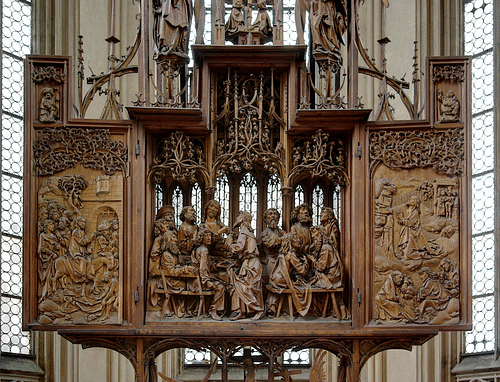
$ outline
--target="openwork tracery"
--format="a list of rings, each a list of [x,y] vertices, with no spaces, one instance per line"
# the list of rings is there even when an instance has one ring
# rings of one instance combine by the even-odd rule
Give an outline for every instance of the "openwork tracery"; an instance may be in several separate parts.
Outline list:
[[[35,167],[40,175],[51,175],[69,168],[75,167],[77,163],[81,162],[85,168],[101,169],[108,175],[112,175],[117,171],[126,172],[128,151],[126,146],[123,142],[112,139],[109,130],[101,129],[89,129],[69,128],[67,129],[45,129],[41,132],[39,137],[34,146]]]

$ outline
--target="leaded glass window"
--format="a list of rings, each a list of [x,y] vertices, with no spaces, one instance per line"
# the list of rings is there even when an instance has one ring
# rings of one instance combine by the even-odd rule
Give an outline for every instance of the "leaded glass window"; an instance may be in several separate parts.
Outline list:
[[[321,210],[325,204],[324,192],[323,188],[319,185],[316,185],[312,193],[312,207],[313,211],[312,222],[313,225],[319,225],[320,223],[320,216]]]
[[[269,180],[267,187],[267,208],[276,208],[280,213],[280,217],[279,226],[282,226],[282,197],[280,187],[281,189],[281,181],[277,175],[272,175]]]
[[[32,8],[31,1],[23,0],[2,0],[1,5],[2,15],[1,22],[2,26],[1,55],[2,87],[1,98],[2,112],[0,116],[2,129],[1,190],[1,240],[2,246],[1,269],[1,314],[2,332],[1,351],[18,354],[27,354],[31,353],[29,334],[21,330],[22,285],[22,227],[23,137],[23,107],[24,103],[23,90],[23,61],[25,57],[31,50],[31,16]]]
[[[472,56],[472,168],[473,175],[472,186],[472,207],[473,211],[472,234],[473,260],[473,329],[466,334],[466,352],[475,353],[491,351],[495,350],[495,299],[494,295],[495,283],[495,241],[494,237],[495,215],[494,186],[495,182],[494,171],[495,152],[494,93],[494,64],[493,60],[494,38],[493,30],[494,14],[493,10],[494,0],[467,0],[464,6],[464,53]]]
[[[199,184],[200,183],[195,183],[192,188],[191,193],[191,205],[195,210],[197,215],[197,219],[198,221],[203,207],[202,204],[202,197],[201,188]]]
[[[221,208],[220,220],[227,226],[229,226],[230,203],[230,194],[228,178],[225,174],[224,176],[217,179],[217,187],[216,191],[215,200],[219,201]]]
[[[295,190],[294,199],[295,206],[298,206],[304,203],[305,201],[305,193],[303,188],[302,185],[298,185]]]
[[[172,197],[172,205],[174,209],[175,217],[175,223],[177,227],[181,224],[179,217],[179,215],[183,207],[183,204],[184,196],[183,192],[179,186],[178,186],[173,190]]]
[[[244,211],[252,213],[252,227],[255,231],[256,226],[257,214],[258,193],[257,186],[257,181],[254,175],[248,172],[242,179],[240,183],[239,194],[239,211]]]

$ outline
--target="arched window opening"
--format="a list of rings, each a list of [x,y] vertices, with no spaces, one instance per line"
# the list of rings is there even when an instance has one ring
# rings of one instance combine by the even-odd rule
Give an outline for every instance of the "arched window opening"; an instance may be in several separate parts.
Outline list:
[[[179,185],[178,184],[174,190],[173,189],[172,196],[172,205],[174,209],[176,227],[178,227],[181,223],[179,217],[179,215],[183,207],[184,203],[184,194]]]
[[[203,206],[202,205],[202,195],[201,188],[198,182],[197,182],[192,186],[191,193],[191,206],[195,209],[197,216],[197,222],[200,219]]]
[[[325,205],[325,194],[323,189],[320,185],[316,185],[312,193],[312,204],[311,206],[313,211],[313,215],[312,217],[313,221],[312,224],[315,225],[319,225],[320,223],[320,216],[321,210]]]
[[[252,214],[252,228],[255,230],[256,227],[258,194],[256,177],[252,173],[248,173],[240,180],[239,195],[239,211],[244,211],[248,212]]]
[[[217,184],[215,196],[215,200],[219,202],[221,206],[221,210],[220,219],[224,225],[229,226],[230,224],[230,196],[229,183],[228,179],[226,175],[222,176],[217,179]]]
[[[163,188],[160,184],[156,184],[155,187],[155,209],[156,213],[158,212],[160,208],[164,205],[164,198],[165,196]]]
[[[269,179],[267,187],[267,208],[276,208],[280,213],[280,217],[279,226],[282,226],[282,197],[280,187],[281,189],[281,181],[277,175],[272,175]]]
[[[295,190],[294,199],[294,205],[297,206],[301,205],[301,204],[305,203],[305,192],[303,187],[301,186],[303,185],[298,185]]]

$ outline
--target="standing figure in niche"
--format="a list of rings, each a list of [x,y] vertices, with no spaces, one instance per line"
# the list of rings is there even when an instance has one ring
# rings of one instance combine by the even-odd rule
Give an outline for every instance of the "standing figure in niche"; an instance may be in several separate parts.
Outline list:
[[[338,251],[340,248],[340,233],[338,221],[335,216],[333,209],[329,207],[323,207],[320,214],[320,220],[321,224],[324,228],[327,236],[331,241],[332,246]]]
[[[211,273],[211,269],[209,253],[209,248],[211,247],[213,234],[211,231],[205,228],[201,228],[198,233],[197,236],[198,247],[192,252],[191,263],[198,271],[199,277],[198,281],[193,284],[193,287],[199,291],[202,290],[213,290],[216,292],[213,298],[212,303],[209,309],[209,314],[214,320],[221,321],[222,317],[218,314],[223,313],[225,304],[225,286],[223,282],[218,279]]]
[[[178,235],[178,243],[179,249],[182,255],[186,257],[191,255],[191,253],[195,247],[195,241],[197,234],[198,230],[198,226],[195,224],[196,220],[196,213],[195,209],[191,206],[184,206],[178,218],[182,221],[182,223],[179,228]]]
[[[311,239],[310,230],[310,226],[312,222],[312,208],[306,204],[302,204],[296,207],[295,207],[291,214],[290,218],[293,225],[290,232],[295,233],[301,245],[300,252],[305,254],[309,252],[309,247]]]
[[[184,59],[188,59],[188,48],[189,34],[193,12],[193,6],[191,0],[153,0],[154,14],[154,27],[155,54],[164,56],[175,55]]]
[[[233,227],[239,227],[239,232],[238,237],[235,243],[229,245],[229,249],[232,254],[236,255],[241,263],[241,267],[237,274],[233,267],[229,269],[229,278],[232,289],[232,308],[234,315],[230,320],[236,320],[245,318],[248,313],[255,313],[253,319],[258,321],[264,314],[264,308],[262,290],[262,267],[259,256],[256,239],[251,226],[252,215],[248,212],[242,211],[239,214]]]
[[[428,258],[431,256],[428,253],[429,246],[422,232],[420,217],[420,199],[416,196],[412,196],[406,204],[407,208],[404,214],[401,210],[397,209],[397,221],[402,227],[398,246],[399,250],[399,256],[403,258],[404,263],[412,268],[419,267],[422,263],[424,258]]]
[[[280,213],[274,208],[270,208],[264,211],[263,218],[267,226],[261,233],[261,251],[265,258],[267,274],[273,269],[281,244],[281,239],[284,234],[284,231],[278,227],[280,217]]]
[[[310,7],[311,28],[313,41],[313,54],[326,54],[340,59],[340,50],[343,43],[343,36],[346,30],[347,20],[347,12],[345,0],[319,0],[316,2],[311,2]]]
[[[410,278],[399,271],[393,271],[375,296],[375,319],[389,323],[396,323],[401,322],[405,323],[414,321],[416,317],[414,310],[413,303],[416,293]]]
[[[40,103],[40,109],[39,122],[56,122],[59,118],[59,100],[56,96],[55,89],[47,87],[42,90],[42,97]]]
[[[278,300],[284,289],[288,289],[292,295],[292,299],[295,309],[300,315],[304,316],[308,313],[312,298],[312,294],[310,286],[304,279],[309,269],[309,265],[307,259],[299,253],[301,247],[300,242],[294,232],[284,234],[281,241],[281,245],[277,261],[271,274],[269,285],[277,292],[268,294],[266,302],[266,311],[270,318],[276,317]]]

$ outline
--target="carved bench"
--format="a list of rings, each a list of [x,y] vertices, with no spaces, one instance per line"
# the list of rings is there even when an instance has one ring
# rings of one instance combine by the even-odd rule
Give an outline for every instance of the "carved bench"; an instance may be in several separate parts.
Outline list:
[[[342,320],[341,314],[338,306],[336,298],[335,293],[343,293],[343,287],[339,288],[333,289],[309,288],[312,293],[327,293],[330,298],[327,297],[325,300],[322,313],[322,317],[325,318],[330,299],[332,301],[333,309],[334,316],[340,321]],[[281,293],[271,286],[266,284],[266,289],[272,293],[279,295],[278,306],[276,316],[278,319],[280,316],[282,307],[285,296],[287,297],[290,321],[293,321],[293,314],[294,316],[292,294],[290,289],[283,289]]]

